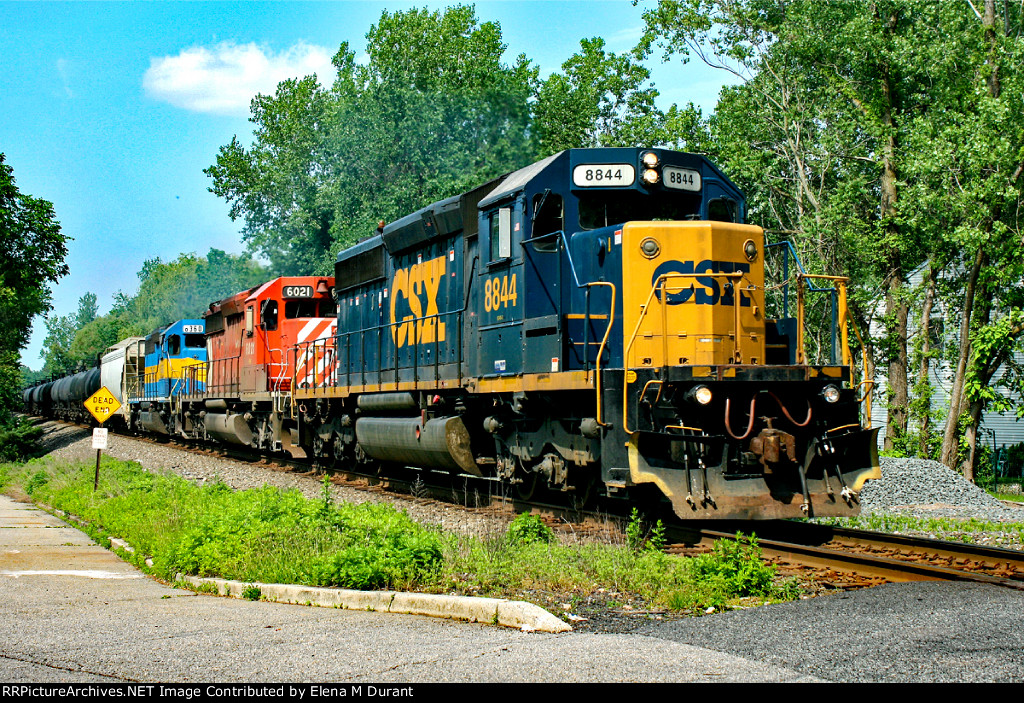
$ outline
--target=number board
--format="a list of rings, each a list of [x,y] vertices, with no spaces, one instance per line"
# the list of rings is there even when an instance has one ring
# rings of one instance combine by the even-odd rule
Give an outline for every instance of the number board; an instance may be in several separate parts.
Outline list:
[[[575,167],[573,171],[573,184],[578,187],[617,187],[633,185],[635,181],[635,168],[628,164],[582,164]]]
[[[85,408],[95,417],[98,422],[102,423],[109,419],[121,406],[121,404],[108,389],[104,386],[84,402]]]
[[[663,169],[664,186],[668,188],[682,190],[699,192],[702,188],[701,175],[697,170],[666,166]]]
[[[282,298],[310,298],[314,297],[314,290],[312,286],[308,285],[287,285],[282,287]]]
[[[183,327],[183,334],[200,334],[204,333],[204,325],[189,324],[185,324]]]

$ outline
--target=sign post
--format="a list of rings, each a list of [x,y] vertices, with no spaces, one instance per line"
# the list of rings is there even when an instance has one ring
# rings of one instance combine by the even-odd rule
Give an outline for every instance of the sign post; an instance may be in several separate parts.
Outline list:
[[[115,413],[122,405],[105,386],[84,402],[85,407],[101,425]],[[102,450],[107,448],[107,440],[108,430],[102,427],[98,427],[93,429],[92,448],[97,450],[95,474],[94,479],[94,493],[98,488],[99,469]]]

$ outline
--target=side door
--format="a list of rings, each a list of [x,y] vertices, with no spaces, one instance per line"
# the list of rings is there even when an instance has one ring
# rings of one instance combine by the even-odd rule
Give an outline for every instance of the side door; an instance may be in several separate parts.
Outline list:
[[[530,294],[524,297],[524,343],[522,352],[524,373],[555,373],[566,369],[562,343],[564,324],[559,313],[562,293],[561,267],[564,232],[564,209],[562,195],[546,190],[530,198],[523,252],[523,282],[519,285]]]
[[[479,346],[477,352],[477,375],[482,376],[502,376],[522,373],[523,333],[523,315],[525,292],[523,277],[523,264],[524,202],[521,193],[517,198],[499,203],[480,213],[481,266],[478,274],[476,302],[479,325]]]

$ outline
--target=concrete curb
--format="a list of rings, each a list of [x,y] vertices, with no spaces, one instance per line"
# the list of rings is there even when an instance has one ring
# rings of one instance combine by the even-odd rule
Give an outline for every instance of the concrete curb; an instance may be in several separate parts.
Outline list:
[[[369,591],[276,584],[250,583],[214,578],[203,578],[178,574],[177,584],[207,592],[212,586],[219,595],[242,598],[247,589],[258,588],[261,600],[325,607],[428,616],[499,625],[527,631],[559,633],[573,630],[571,626],[540,607],[526,602],[501,599],[382,591]]]
[[[571,626],[540,607],[523,601],[511,601],[500,599],[384,591],[369,591],[277,584],[248,583],[215,578],[202,578],[178,573],[175,582],[200,591],[208,591],[212,585],[219,595],[241,598],[246,589],[253,587],[260,589],[260,599],[276,602],[402,614],[410,614],[498,625],[522,630],[555,633],[571,631]],[[39,503],[38,507],[79,526],[89,524],[77,516]],[[112,552],[122,549],[131,554],[135,550],[124,540],[110,538]],[[147,558],[146,563],[152,567],[152,560]]]

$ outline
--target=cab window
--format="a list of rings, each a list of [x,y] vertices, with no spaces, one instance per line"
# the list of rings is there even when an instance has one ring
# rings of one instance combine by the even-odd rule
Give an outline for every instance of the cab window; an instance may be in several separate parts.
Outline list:
[[[308,318],[312,318],[317,316],[317,301],[313,299],[295,299],[285,301],[285,319]]]
[[[169,335],[166,340],[168,355],[173,356],[179,355],[181,351],[181,338],[177,335]]]
[[[277,300],[264,300],[261,304],[260,316],[263,328],[268,331],[273,331],[277,329],[278,323],[278,304]]]
[[[501,208],[490,215],[490,261],[495,261],[511,257],[511,218],[512,212],[511,208]]]
[[[537,194],[533,199],[533,226],[532,239],[564,230],[563,201],[560,195],[547,192],[542,194]],[[533,243],[534,249],[539,252],[551,252],[557,250],[559,241],[558,236],[550,236]]]
[[[623,191],[607,191],[582,193],[579,198],[579,216],[580,224],[583,229],[596,229],[632,221],[681,220],[699,220],[701,203],[700,194],[677,193],[665,194],[648,194],[630,190]]]
[[[731,222],[737,222],[737,204],[732,198],[717,198],[709,201],[708,206],[708,220],[712,221]]]

